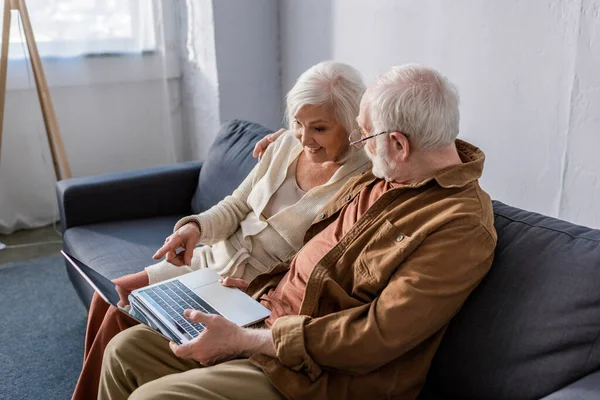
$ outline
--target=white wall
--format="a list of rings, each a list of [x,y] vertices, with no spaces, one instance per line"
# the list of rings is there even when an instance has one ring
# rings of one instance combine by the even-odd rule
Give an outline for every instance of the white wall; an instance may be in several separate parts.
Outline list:
[[[330,0],[284,0],[280,7],[282,74],[282,94],[291,88],[296,77],[309,66],[323,59],[334,59],[356,65],[368,81],[391,65],[413,62],[429,65],[443,72],[458,86],[461,96],[461,137],[481,147],[487,156],[482,185],[495,198],[514,205],[590,226],[600,227],[600,158],[596,154],[600,149],[600,0],[576,0],[496,1],[460,0],[449,2],[438,0]]]
[[[183,115],[184,147],[185,159],[204,159],[221,123],[234,118],[247,119],[277,130],[281,122],[279,39],[279,17],[277,0],[188,0],[178,3],[182,40],[180,51],[182,55],[182,79],[181,84]]]
[[[220,113],[223,122],[233,118],[247,119],[277,130],[282,122],[281,116],[279,46],[278,0],[218,0],[213,2],[215,25],[215,38],[218,74],[219,78]]]
[[[582,0],[582,13],[578,24],[573,76],[570,97],[568,139],[565,153],[560,206],[560,215],[567,219],[600,226],[600,144],[600,0]]]

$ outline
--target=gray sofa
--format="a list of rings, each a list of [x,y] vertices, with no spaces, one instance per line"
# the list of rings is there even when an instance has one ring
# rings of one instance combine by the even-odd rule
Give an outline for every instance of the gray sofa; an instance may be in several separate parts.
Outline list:
[[[545,399],[549,400],[600,399],[600,231],[587,228],[494,202],[495,224],[499,238],[493,268],[451,323],[432,364],[421,399]],[[64,249],[111,279],[141,270],[152,262],[151,256],[171,231],[175,222],[182,216],[203,211],[233,191],[256,162],[250,154],[255,142],[270,131],[262,126],[244,121],[234,120],[223,125],[205,162],[191,162],[130,172],[66,180],[57,183]],[[88,307],[92,292],[77,275],[69,277],[84,305]],[[404,321],[405,327],[398,329],[410,329],[410,321]]]

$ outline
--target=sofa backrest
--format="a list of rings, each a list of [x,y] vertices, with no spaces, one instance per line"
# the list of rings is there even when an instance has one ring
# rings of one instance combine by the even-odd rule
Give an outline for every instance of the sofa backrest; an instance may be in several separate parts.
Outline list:
[[[258,160],[251,156],[255,143],[265,136],[273,131],[261,125],[252,122],[235,119],[223,124],[210,148],[209,152],[200,172],[198,186],[192,200],[192,211],[196,214],[206,210],[217,203],[235,190],[256,164]]]
[[[498,233],[498,243],[492,268],[451,323],[435,357],[427,379],[427,390],[441,394],[441,398],[481,399],[539,399],[600,368],[600,231],[587,228],[494,202],[495,226]]]

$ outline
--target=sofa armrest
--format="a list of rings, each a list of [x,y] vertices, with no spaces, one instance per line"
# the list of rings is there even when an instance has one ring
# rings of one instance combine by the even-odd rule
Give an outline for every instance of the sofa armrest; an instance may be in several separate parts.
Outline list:
[[[589,400],[600,399],[600,371],[596,371],[553,393],[543,398],[542,400]]]
[[[139,170],[71,179],[59,181],[56,186],[62,231],[77,226],[110,221],[191,213],[191,201],[197,186],[202,162],[187,162]]]

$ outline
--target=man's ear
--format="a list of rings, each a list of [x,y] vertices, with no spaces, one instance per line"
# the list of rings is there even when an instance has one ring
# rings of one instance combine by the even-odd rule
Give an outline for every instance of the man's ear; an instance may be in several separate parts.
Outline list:
[[[389,135],[392,145],[392,149],[400,161],[404,162],[408,159],[411,150],[410,145],[408,140],[404,134],[400,132],[391,132]]]

